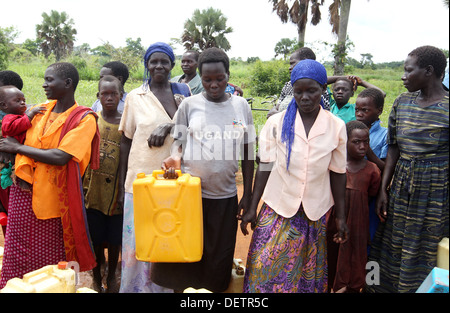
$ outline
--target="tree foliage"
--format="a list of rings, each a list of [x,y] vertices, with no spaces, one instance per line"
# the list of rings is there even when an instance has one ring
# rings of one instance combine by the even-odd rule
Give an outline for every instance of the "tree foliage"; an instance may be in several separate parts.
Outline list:
[[[291,53],[298,47],[298,43],[295,39],[283,38],[276,44],[274,51],[275,51],[275,58],[279,56],[280,55],[282,55],[285,60],[286,60]]]
[[[11,53],[14,49],[13,41],[14,41],[18,34],[15,28],[13,27],[0,28],[0,70],[2,70],[6,69],[9,63],[9,57]]]
[[[41,40],[41,48],[44,55],[47,59],[53,52],[57,61],[61,60],[64,56],[70,55],[73,50],[75,38],[77,32],[74,27],[74,22],[65,11],[60,13],[58,11],[52,10],[50,14],[42,13],[43,20],[41,24],[36,25],[36,29],[37,39]]]
[[[198,9],[195,10],[192,17],[185,22],[184,29],[181,39],[184,46],[187,50],[193,49],[201,51],[211,47],[217,47],[226,51],[230,50],[231,46],[226,36],[233,31],[232,27],[227,27],[227,19],[220,10],[217,10],[210,7],[210,8],[201,11]]]
[[[143,58],[143,57],[145,53],[145,48],[142,46],[140,37],[139,37],[135,40],[134,40],[131,38],[127,38],[126,41],[126,48],[132,55],[136,57]]]
[[[145,51],[141,43],[141,38],[138,37],[136,40],[129,38],[126,39],[127,47],[121,47],[117,48],[108,42],[106,42],[102,45],[90,50],[92,54],[102,57],[106,60],[111,61],[109,60],[119,61],[127,65],[130,71],[137,70],[142,62]]]
[[[321,17],[320,6],[324,4],[324,0],[269,0],[273,5],[273,11],[277,13],[283,23],[287,23],[289,21],[297,25],[298,31],[298,37],[299,47],[304,47],[306,27],[308,18],[308,9],[311,4],[311,25],[317,25],[321,21]]]

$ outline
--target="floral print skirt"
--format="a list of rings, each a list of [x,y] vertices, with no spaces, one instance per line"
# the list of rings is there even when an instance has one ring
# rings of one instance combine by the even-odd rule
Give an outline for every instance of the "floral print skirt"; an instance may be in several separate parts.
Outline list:
[[[326,238],[326,217],[324,216],[317,221],[310,221],[301,207],[293,218],[285,218],[279,215],[272,209],[264,203],[257,218],[257,225],[253,233],[252,240],[250,245],[244,282],[244,292],[249,293],[318,293],[327,292],[327,261]]]

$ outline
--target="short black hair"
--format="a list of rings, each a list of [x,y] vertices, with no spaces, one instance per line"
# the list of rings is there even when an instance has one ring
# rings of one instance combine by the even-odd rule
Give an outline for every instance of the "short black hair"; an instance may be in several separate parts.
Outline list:
[[[433,46],[425,45],[427,46],[422,46],[415,49],[408,54],[410,56],[415,56],[417,59],[417,63],[420,68],[424,68],[429,65],[433,66],[435,74],[440,79],[444,73],[445,69],[447,65],[447,61],[444,53],[440,49]]]
[[[202,68],[203,64],[208,63],[216,63],[221,62],[224,66],[227,73],[229,73],[230,64],[229,59],[226,53],[221,49],[214,47],[205,50],[200,54],[199,61],[199,65],[198,67],[200,75],[202,74]]]
[[[349,79],[346,77],[339,77],[339,79],[338,77],[334,83],[333,82],[333,86],[334,88],[334,84],[335,84],[340,81],[343,81],[348,83],[349,84],[351,89],[353,90],[353,82]]]
[[[129,70],[127,66],[123,63],[119,61],[112,61],[103,65],[103,67],[111,69],[114,76],[119,77],[117,76],[122,76],[123,78],[123,84],[124,86],[129,77]]]
[[[188,50],[183,54],[193,54],[194,58],[197,62],[199,61],[200,53],[196,50]]]
[[[367,125],[360,121],[354,120],[347,123],[346,124],[347,135],[348,139],[350,137],[353,130],[358,129],[367,130],[369,133],[369,129]]]
[[[383,93],[379,90],[375,88],[367,88],[365,89],[359,93],[358,97],[365,98],[371,98],[375,104],[377,109],[379,109],[383,110],[384,106],[384,98]]]
[[[122,91],[122,84],[119,79],[115,76],[111,75],[105,75],[99,80],[98,87],[99,91],[100,89],[100,87],[103,82],[112,82],[116,83],[119,90]]]
[[[73,64],[66,62],[58,62],[60,63],[55,63],[47,67],[49,68],[53,68],[58,75],[63,79],[68,79],[69,77],[72,81],[73,89],[74,93],[76,89],[79,81],[79,74],[76,68]]]
[[[7,70],[3,70],[5,71],[0,71],[0,85],[6,86],[7,85],[12,85],[16,87],[20,90],[22,90],[23,86],[23,81],[19,74],[13,71]]]
[[[312,49],[311,49],[307,47],[302,47],[293,52],[292,55],[295,55],[299,60],[303,60],[308,59],[316,60],[316,56]]]

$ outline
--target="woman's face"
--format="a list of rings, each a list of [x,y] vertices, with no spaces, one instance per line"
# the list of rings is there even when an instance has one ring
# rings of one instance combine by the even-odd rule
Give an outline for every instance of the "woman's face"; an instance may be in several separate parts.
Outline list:
[[[214,63],[207,63],[203,64],[202,69],[202,84],[205,90],[207,99],[212,102],[222,102],[226,99],[225,95],[225,91],[228,83],[228,79],[229,75],[226,71],[224,64],[221,62]]]
[[[312,79],[304,78],[296,81],[293,86],[294,95],[299,111],[303,113],[312,113],[320,109],[320,103],[322,94],[324,90],[324,86],[322,86],[316,81]]]
[[[170,73],[174,66],[171,60],[167,54],[160,52],[154,52],[150,57],[148,61],[147,65],[152,81],[157,82],[161,82],[168,81]]]
[[[426,75],[428,69],[424,68],[420,68],[417,62],[417,56],[408,56],[405,61],[404,68],[404,73],[402,77],[402,80],[405,87],[409,92],[414,92],[420,90],[425,84],[428,79]]]

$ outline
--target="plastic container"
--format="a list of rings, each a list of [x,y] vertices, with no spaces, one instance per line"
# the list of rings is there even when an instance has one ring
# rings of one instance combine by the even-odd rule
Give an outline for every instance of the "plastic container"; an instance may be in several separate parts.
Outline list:
[[[229,286],[225,293],[241,293],[243,292],[243,288],[245,272],[245,268],[242,264],[242,260],[240,259],[233,259],[233,265],[231,278]]]
[[[193,177],[189,174],[183,174],[177,170],[178,179],[164,179],[160,175],[164,175],[164,171],[154,171],[152,175],[139,174],[133,185],[134,214],[136,249],[136,258],[141,261],[150,262],[162,262],[187,263],[200,261],[203,253],[203,223],[201,189],[201,182],[199,177]]]
[[[449,293],[449,271],[447,270],[435,267],[430,273],[415,293]]]
[[[438,246],[437,257],[437,267],[440,268],[444,269],[449,270],[449,238],[445,237],[441,241]]]
[[[75,293],[75,271],[67,266],[68,262],[61,262],[57,265],[52,265],[46,266],[38,270],[28,273],[23,276],[23,279],[15,278],[9,280],[6,285],[1,291],[1,293]]]
[[[203,288],[199,289],[195,289],[191,287],[188,288],[183,291],[183,293],[212,293],[212,292],[208,290]]]
[[[78,288],[76,291],[76,293],[98,293],[98,292],[90,288],[86,287],[80,287],[82,288]]]

